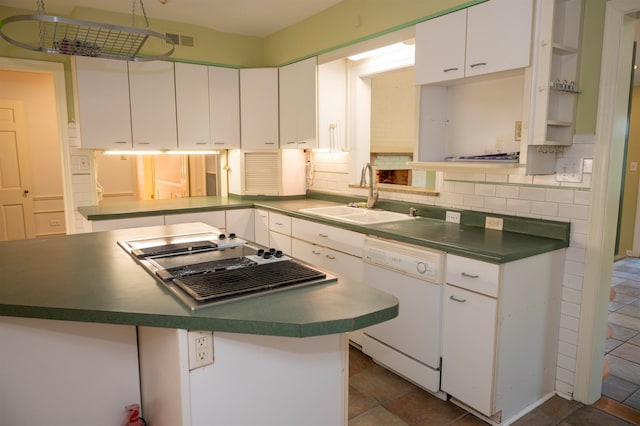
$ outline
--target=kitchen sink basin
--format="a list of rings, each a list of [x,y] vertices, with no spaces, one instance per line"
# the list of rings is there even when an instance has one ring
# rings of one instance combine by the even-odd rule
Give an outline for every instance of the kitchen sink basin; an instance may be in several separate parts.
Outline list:
[[[361,224],[366,225],[415,219],[407,214],[383,210],[358,208],[344,205],[333,206],[299,209],[300,212],[327,218],[357,224]]]

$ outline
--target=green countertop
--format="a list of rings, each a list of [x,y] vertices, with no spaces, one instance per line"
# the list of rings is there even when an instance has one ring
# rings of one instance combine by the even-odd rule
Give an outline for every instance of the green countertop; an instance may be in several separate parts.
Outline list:
[[[418,207],[418,218],[413,220],[363,226],[324,218],[299,212],[299,209],[344,204],[344,200],[334,197],[321,198],[313,197],[300,197],[277,199],[243,199],[220,197],[197,197],[180,199],[155,201],[108,203],[97,206],[80,207],[79,211],[89,220],[99,220],[145,216],[163,214],[173,214],[239,208],[261,208],[295,217],[327,224],[371,235],[426,247],[494,263],[504,263],[559,249],[569,247],[569,223],[512,216],[492,215],[504,218],[504,231],[487,230],[483,226],[485,213],[473,212],[463,212],[463,224],[450,223],[443,220],[445,209],[429,206],[421,206],[413,204],[387,202],[384,207],[408,212],[408,205]]]
[[[148,237],[164,233],[177,234],[203,231],[210,228],[202,224],[183,224],[5,242],[0,242],[0,315],[77,321],[192,329],[281,336],[302,337],[348,332],[393,318],[398,314],[398,300],[394,297],[361,284],[341,280],[336,282],[300,288],[219,305],[193,312],[182,304],[173,294],[140,266],[117,244],[117,240]]]

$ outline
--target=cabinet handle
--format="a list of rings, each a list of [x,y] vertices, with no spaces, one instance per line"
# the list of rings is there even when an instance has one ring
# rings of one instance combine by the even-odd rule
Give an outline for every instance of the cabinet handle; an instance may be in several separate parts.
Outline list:
[[[207,145],[207,143],[205,142],[196,142],[196,145]]]
[[[327,238],[330,237],[326,234],[319,233],[318,235],[323,238]]]
[[[293,141],[290,141],[286,142],[286,144],[294,144],[297,142]]]
[[[214,142],[214,145],[223,145],[226,143],[222,142]]]
[[[275,225],[279,226],[283,226],[284,224],[280,222],[275,222]]]
[[[148,145],[151,143],[149,142],[139,142],[136,144],[141,145]]]
[[[312,254],[316,255],[320,255],[322,253],[314,250],[313,251],[312,249]]]
[[[128,144],[128,142],[126,141],[115,141],[116,144]]]
[[[450,301],[451,300],[462,303],[466,302],[466,299],[460,299],[456,297],[453,295],[451,295],[450,297]]]
[[[481,62],[479,63],[471,64],[470,67],[473,68],[480,66],[485,66],[488,64],[485,62]]]
[[[265,145],[275,145],[275,142],[265,142]]]
[[[325,257],[330,260],[335,260],[335,256],[327,255]]]
[[[465,272],[462,272],[461,274],[463,277],[472,278],[474,279],[479,278],[479,275],[470,274]]]
[[[443,72],[447,73],[448,72],[456,71],[460,68],[456,67],[451,67],[453,68],[448,68],[443,70]]]

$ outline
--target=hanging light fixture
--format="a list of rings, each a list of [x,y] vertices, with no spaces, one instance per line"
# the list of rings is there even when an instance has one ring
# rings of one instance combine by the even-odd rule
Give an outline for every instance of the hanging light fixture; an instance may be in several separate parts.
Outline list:
[[[174,50],[174,44],[172,40],[164,35],[150,30],[149,23],[144,7],[143,0],[132,0],[132,26],[128,27],[108,24],[85,21],[50,15],[45,12],[44,0],[37,0],[37,15],[18,15],[0,19],[0,37],[13,45],[30,50],[48,53],[95,57],[135,61],[146,61],[165,58],[171,55]],[[38,24],[38,43],[15,40],[4,32],[9,25],[26,27],[34,23]],[[142,47],[148,39],[158,39],[167,43],[168,47],[162,54],[140,56]],[[146,26],[146,28],[134,28],[136,1],[139,1]],[[20,31],[21,35],[26,32]]]

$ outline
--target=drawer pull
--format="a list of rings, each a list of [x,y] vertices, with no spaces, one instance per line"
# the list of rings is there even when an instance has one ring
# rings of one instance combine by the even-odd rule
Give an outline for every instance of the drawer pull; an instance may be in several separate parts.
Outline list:
[[[320,255],[322,253],[314,250],[313,249],[312,254],[316,255]]]
[[[456,67],[451,67],[453,68],[448,68],[443,70],[443,72],[448,73],[446,72],[456,71],[460,68]]]
[[[481,62],[479,63],[471,64],[470,67],[473,68],[480,66],[485,66],[488,64],[485,62]]]
[[[318,235],[323,238],[327,238],[330,237],[326,234],[319,233]]]
[[[451,300],[462,303],[466,302],[466,299],[460,299],[453,295],[450,296],[450,300]]]
[[[325,257],[330,260],[334,260],[336,259],[335,256],[327,255]]]
[[[479,278],[479,275],[470,274],[465,272],[462,272],[461,274],[463,277],[472,278],[474,279]]]
[[[284,224],[280,222],[275,222],[275,225],[279,226],[283,226]]]

